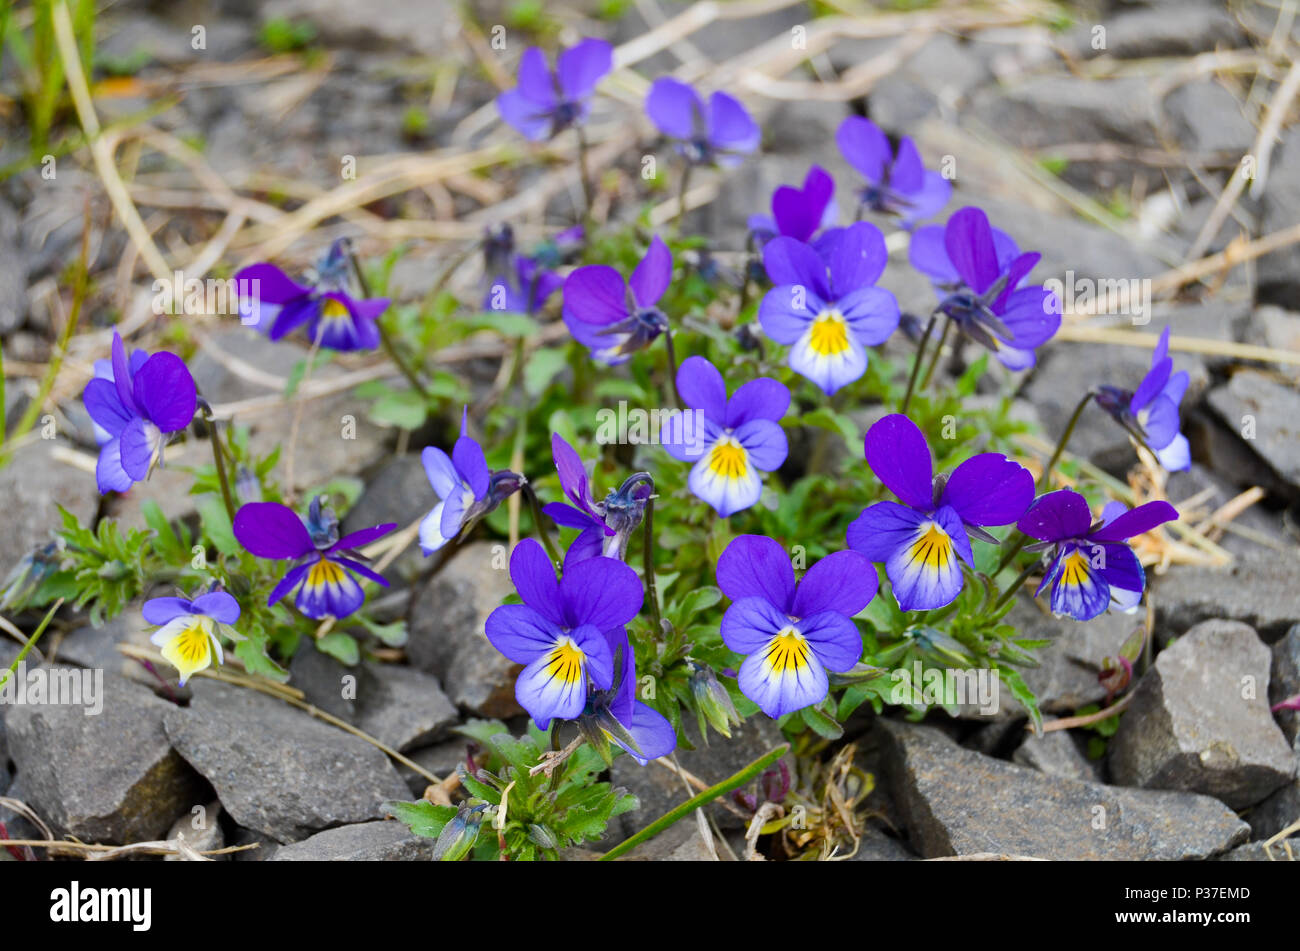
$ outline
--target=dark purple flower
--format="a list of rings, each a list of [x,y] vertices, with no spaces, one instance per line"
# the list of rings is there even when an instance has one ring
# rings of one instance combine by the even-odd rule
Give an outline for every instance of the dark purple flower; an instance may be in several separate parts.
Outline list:
[[[88,383],[82,397],[87,413],[104,434],[96,468],[97,487],[102,495],[110,491],[126,492],[134,483],[146,479],[155,464],[161,464],[168,436],[185,429],[193,418],[197,404],[196,385],[183,359],[165,350],[151,356],[136,350],[129,364],[121,337],[114,331],[110,377],[97,376]]]
[[[983,527],[1011,524],[1022,516],[1034,498],[1034,477],[1022,466],[997,453],[978,454],[963,462],[948,476],[934,477],[931,456],[923,434],[909,418],[893,413],[874,423],[865,438],[865,458],[874,473],[905,505],[884,500],[866,508],[848,529],[847,544],[874,562],[883,563],[901,610],[929,610],[950,604],[962,590],[963,578],[959,558],[974,567],[970,537],[997,544],[997,539],[983,531]]]
[[[961,331],[996,354],[1007,369],[1026,370],[1035,364],[1034,348],[1052,338],[1061,323],[1061,302],[1056,295],[1041,285],[1019,286],[1041,257],[1037,252],[1021,254],[1009,235],[991,228],[983,210],[968,206],[953,214],[945,227],[929,226],[917,230],[912,236],[909,253],[912,265],[930,277],[941,300],[939,308]]]
[[[543,511],[559,525],[579,529],[579,534],[570,545],[565,555],[565,567],[582,560],[603,555],[622,560],[630,535],[641,522],[648,498],[653,492],[653,483],[647,473],[639,473],[625,481],[619,490],[611,490],[604,500],[598,501],[593,496],[586,470],[576,451],[559,434],[553,434],[551,441],[554,461],[564,492],[573,504],[554,502],[543,507]]]
[[[694,88],[676,79],[663,76],[652,84],[645,105],[647,115],[663,134],[678,141],[678,151],[692,164],[725,166],[738,164],[744,156],[757,148],[761,138],[759,127],[742,104],[731,96],[719,91],[712,94],[706,104]]]
[[[874,285],[884,270],[889,255],[879,228],[863,221],[827,232],[811,246],[790,237],[776,237],[764,246],[763,261],[774,287],[767,292],[759,306],[759,321],[766,334],[778,343],[790,346],[787,362],[792,369],[815,383],[829,395],[861,377],[867,367],[867,347],[883,343],[898,325],[900,314],[895,295]]]
[[[1154,350],[1151,368],[1134,392],[1107,385],[1098,387],[1095,401],[1122,426],[1155,454],[1160,464],[1168,471],[1179,471],[1191,468],[1190,449],[1187,438],[1180,433],[1179,405],[1188,387],[1189,376],[1186,371],[1172,372],[1173,363],[1168,353],[1170,331],[1166,326]]]
[[[774,237],[785,236],[803,242],[809,242],[818,231],[833,224],[837,212],[832,202],[835,187],[833,179],[823,168],[814,164],[809,170],[801,188],[785,185],[777,188],[772,197],[772,215],[755,215],[748,220],[749,229],[759,246]]]
[[[666,244],[656,235],[628,282],[615,268],[604,265],[585,266],[574,270],[564,282],[563,319],[575,339],[590,349],[592,358],[612,366],[626,362],[635,351],[646,347],[668,328],[668,318],[656,305],[669,286],[672,273],[672,256]]]
[[[576,719],[587,706],[590,686],[608,691],[613,685],[615,652],[628,639],[624,627],[639,611],[645,594],[635,572],[622,562],[607,558],[591,558],[565,568],[563,578],[557,582],[552,564],[539,543],[533,539],[520,540],[511,557],[509,574],[523,603],[499,606],[487,619],[484,632],[493,646],[511,661],[525,665],[516,682],[516,699],[544,731],[552,718]]]
[[[270,340],[277,341],[305,323],[309,339],[324,348],[340,351],[370,350],[379,346],[380,338],[376,321],[389,304],[387,298],[359,299],[350,295],[350,261],[347,238],[334,241],[305,283],[297,283],[272,263],[258,263],[242,269],[235,275],[244,322],[267,331]]]
[[[865,608],[876,594],[878,581],[869,563],[859,554],[847,551],[830,554],[814,564],[797,584],[788,552],[767,536],[740,535],[723,552],[717,564],[717,584],[732,602],[721,622],[721,636],[729,649],[747,656],[737,675],[741,691],[773,719],[822,701],[830,688],[826,670],[841,672],[851,669],[862,657],[863,643],[852,617]]]
[[[426,447],[422,453],[422,462],[431,485],[441,500],[420,523],[419,536],[422,551],[427,556],[458,536],[462,530],[493,510],[505,499],[523,485],[523,478],[510,470],[489,471],[481,445],[468,436],[467,407],[463,409],[461,432],[450,457],[440,448]]]
[[[389,582],[361,562],[362,555],[355,551],[397,528],[395,523],[383,524],[339,537],[338,521],[317,496],[311,503],[309,518],[305,521],[286,505],[268,502],[247,503],[237,511],[233,524],[235,537],[245,549],[257,557],[280,560],[292,560],[294,564],[268,596],[268,607],[296,589],[295,605],[305,616],[315,619],[347,617],[364,603],[364,590],[353,574],[387,587]]]
[[[951,184],[937,172],[925,170],[913,140],[907,137],[900,138],[896,152],[891,148],[887,136],[872,122],[864,117],[850,116],[843,120],[837,131],[836,140],[843,157],[867,180],[867,186],[859,193],[862,205],[876,212],[899,215],[907,227],[937,213],[947,202],[951,194]]]
[[[694,355],[683,362],[677,374],[677,389],[688,410],[671,415],[663,434],[664,449],[676,460],[695,463],[687,480],[691,491],[725,518],[757,503],[763,491],[760,473],[777,470],[789,453],[786,436],[779,422],[790,405],[790,392],[782,383],[763,376],[743,384],[729,399],[722,375],[707,359]]]
[[[1051,586],[1050,602],[1053,613],[1087,621],[1103,613],[1115,602],[1122,610],[1135,606],[1144,588],[1144,571],[1127,540],[1178,518],[1178,512],[1166,501],[1152,501],[1129,511],[1117,503],[1108,505],[1101,519],[1094,523],[1086,499],[1074,490],[1062,489],[1039,497],[1017,524],[1020,531],[1041,541],[1026,550],[1049,549],[1051,560],[1036,595]]]
[[[588,38],[559,54],[554,72],[549,68],[545,55],[540,48],[532,47],[525,51],[520,62],[517,87],[498,95],[497,107],[504,121],[531,141],[543,141],[572,126],[581,125],[588,115],[590,100],[598,83],[612,69],[612,46],[604,40]]]
[[[602,749],[604,740],[613,740],[640,764],[645,765],[651,760],[670,754],[676,748],[676,733],[670,722],[653,708],[635,698],[636,678],[634,653],[625,629],[620,627],[609,638],[615,666],[620,669],[611,688],[603,689],[596,687],[591,690],[584,710],[578,718],[579,727],[595,749]]]

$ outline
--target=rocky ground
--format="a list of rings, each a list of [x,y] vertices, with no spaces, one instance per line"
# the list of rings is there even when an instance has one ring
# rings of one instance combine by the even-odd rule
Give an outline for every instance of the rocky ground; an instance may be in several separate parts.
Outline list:
[[[1044,252],[1036,277],[1151,278],[1166,292],[1143,327],[1122,318],[1069,321],[1020,390],[1021,410],[1055,439],[1082,390],[1097,382],[1134,386],[1150,362],[1148,349],[1089,338],[1097,328],[1190,338],[1174,362],[1193,379],[1183,409],[1196,463],[1157,487],[1205,532],[1150,573],[1157,652],[1101,758],[1089,758],[1090,729],[1026,731],[1023,716],[853,719],[847,735],[877,786],[858,859],[899,860],[994,853],[1058,859],[1265,859],[1289,854],[1262,844],[1300,820],[1300,715],[1269,707],[1300,692],[1300,260],[1300,240],[1262,254],[1250,242],[1300,223],[1300,125],[1295,104],[1274,101],[1300,26],[1275,28],[1275,5],[1189,2],[1076,5],[1063,31],[986,12],[884,14],[880,30],[845,30],[803,70],[777,47],[810,15],[802,4],[706,26],[634,65],[644,76],[673,69],[739,90],[764,122],[764,155],[715,180],[690,222],[723,250],[741,250],[745,222],[776,185],[799,181],[812,161],[850,180],[832,139],[842,117],[863,111],[890,132],[912,134],[929,162],[956,157],[955,204],[978,204],[1023,246]],[[568,222],[575,183],[552,167],[494,168],[390,187],[305,237],[268,195],[301,204],[340,186],[340,159],[356,155],[363,171],[395,156],[510,142],[485,106],[495,91],[478,32],[513,15],[495,3],[476,4],[473,31],[455,3],[219,0],[211,4],[116,2],[101,19],[101,63],[137,58],[135,76],[96,101],[106,123],[172,94],[179,102],[149,120],[151,138],[127,138],[117,160],[132,163],[130,192],[167,260],[190,261],[238,213],[219,250],[231,262],[265,251],[304,259],[334,234],[360,230],[371,253],[415,237],[393,280],[407,298],[427,292],[447,259],[492,220],[515,220],[525,229]],[[148,642],[134,611],[97,630],[74,617],[47,653],[60,663],[105,669],[109,701],[98,718],[55,707],[0,707],[0,794],[27,804],[56,836],[112,844],[185,836],[200,849],[259,842],[237,860],[426,859],[433,845],[385,818],[384,800],[418,797],[428,783],[363,741],[274,698],[199,679],[178,693],[120,655],[116,644]],[[510,589],[505,573],[476,570],[489,556],[469,546],[431,578],[411,551],[389,573],[402,579],[382,604],[410,622],[407,647],[352,669],[309,649],[294,658],[291,681],[307,701],[381,739],[440,777],[467,760],[467,743],[450,732],[467,717],[518,719],[511,666],[485,642],[482,621]],[[60,293],[90,208],[98,292],[90,322],[101,329],[138,306],[146,280],[84,151],[59,159],[56,188],[32,169],[10,177],[0,191],[0,307],[10,424],[23,411],[53,345]],[[0,576],[57,525],[56,500],[85,522],[107,512],[139,526],[141,492],[104,504],[76,458],[95,447],[78,395],[103,334],[75,350],[51,402],[58,438],[29,441],[1,474]],[[356,477],[365,485],[352,522],[407,521],[433,500],[417,458],[391,429],[363,425],[351,444],[335,439],[336,420],[357,402],[344,390],[322,398],[302,420],[300,482]],[[1025,677],[1051,721],[1106,698],[1096,674],[1141,619],[1057,620],[1024,603],[1010,617],[1053,643]],[[274,394],[303,354],[214,321],[195,326],[193,372],[204,395],[222,405]],[[616,843],[686,797],[679,777],[620,758],[611,779],[638,794],[642,809],[619,818],[601,849]],[[707,783],[722,779],[781,741],[773,724],[758,717],[732,740],[680,755],[681,766]],[[1253,155],[1271,108],[1282,115],[1265,181],[1241,194],[1215,234],[1198,237],[1243,155]],[[647,3],[610,22],[579,4],[556,16],[565,27],[629,42],[682,6]],[[1133,450],[1116,427],[1083,427],[1071,447],[1106,473],[1125,478]],[[282,18],[314,26],[312,53],[267,57],[264,23]],[[704,858],[697,825],[686,821],[637,850],[642,858]],[[187,478],[174,468],[154,475],[147,492],[174,518],[193,513]],[[244,415],[263,447],[282,442],[293,412],[282,403]],[[931,292],[909,269],[891,266],[883,282],[918,310]],[[9,107],[0,165],[26,156],[19,113]],[[744,851],[741,810],[714,811],[730,850]],[[605,104],[598,140],[618,146],[628,114]],[[1221,266],[1171,283],[1172,268],[1222,251]],[[817,78],[836,95],[783,97],[775,79],[808,84]],[[10,839],[43,835],[8,805],[0,813]],[[1257,485],[1260,497],[1238,515],[1220,508]],[[206,25],[206,51],[191,48],[192,25]],[[340,699],[343,678],[356,677],[355,699]],[[352,368],[342,361],[320,371],[323,380]],[[618,171],[610,191],[635,187]]]

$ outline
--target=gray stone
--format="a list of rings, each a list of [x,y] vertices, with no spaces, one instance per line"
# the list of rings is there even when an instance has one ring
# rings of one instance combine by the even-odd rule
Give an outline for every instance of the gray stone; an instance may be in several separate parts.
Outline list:
[[[1229,152],[1240,155],[1250,148],[1256,135],[1253,125],[1246,119],[1236,98],[1225,86],[1208,79],[1188,83],[1175,89],[1164,101],[1164,109],[1169,118],[1176,136],[1190,153]]]
[[[1300,128],[1293,127],[1283,135],[1272,155],[1268,179],[1261,199],[1260,233],[1266,235],[1294,226],[1300,219]],[[1300,244],[1293,243],[1259,258],[1257,264],[1258,296],[1260,302],[1277,304],[1292,310],[1300,310]]]
[[[360,686],[357,682],[361,673],[359,668],[348,667],[332,656],[318,650],[310,643],[302,643],[294,654],[289,665],[289,684],[302,691],[307,701],[324,711],[352,723],[356,721],[358,704],[355,698]],[[344,689],[348,686],[347,677],[354,678],[351,682],[357,690],[351,691]]]
[[[0,469],[0,498],[5,499],[6,513],[4,530],[0,535],[0,578],[4,578],[20,559],[51,539],[51,532],[63,526],[56,504],[61,505],[75,516],[81,525],[92,525],[99,499],[94,475],[54,459],[51,454],[56,446],[64,445],[62,441],[40,439],[18,450],[7,465]]]
[[[1256,839],[1269,839],[1300,820],[1300,779],[1286,784],[1251,809],[1245,816],[1252,829],[1252,837]]]
[[[1173,566],[1164,574],[1151,577],[1150,596],[1157,613],[1157,636],[1162,641],[1182,633],[1206,619],[1222,618],[1244,622],[1253,627],[1267,643],[1277,640],[1294,624],[1300,621],[1300,559],[1294,555],[1257,548],[1240,555],[1226,568],[1202,566]]]
[[[276,19],[310,22],[327,45],[373,50],[393,50],[424,57],[432,57],[453,52],[461,41],[461,28],[456,5],[442,1],[415,4],[398,0],[377,0],[362,6],[343,0],[272,0],[259,6],[259,14],[263,23]]]
[[[27,266],[20,240],[18,215],[7,201],[0,199],[0,336],[7,335],[21,326],[27,315]]]
[[[418,513],[430,511],[439,502],[418,455],[404,455],[384,464],[367,482],[362,494],[343,520],[342,531],[349,532],[384,523],[408,524]],[[390,581],[400,578],[410,579],[434,560],[423,556],[418,545],[412,544],[390,565],[385,574]]]
[[[168,736],[179,753],[213,785],[225,809],[236,823],[283,843],[294,842],[326,827],[384,817],[383,802],[406,797],[407,790],[388,760],[377,748],[268,696],[214,682],[198,682],[189,710],[171,710],[165,721]]]
[[[431,861],[436,840],[415,835],[400,821],[372,821],[342,826],[320,832],[302,841],[278,848],[271,857],[272,861]]]
[[[713,857],[708,850],[697,821],[694,817],[688,817],[671,826],[657,836],[639,845],[623,856],[620,861],[683,862],[713,861]]]
[[[1251,842],[1240,846],[1216,858],[1215,861],[1300,861],[1300,856],[1294,852],[1288,852],[1283,843],[1279,843],[1269,848],[1264,842]]]
[[[1293,352],[1300,352],[1300,314],[1274,305],[1264,305],[1255,309],[1251,317],[1250,325],[1246,335],[1246,342]],[[1273,364],[1274,371],[1300,382],[1300,367],[1293,363],[1285,364]]]
[[[913,861],[919,858],[897,839],[872,829],[868,828],[863,835],[856,853],[846,858],[847,861]]]
[[[1268,464],[1270,468],[1291,486],[1300,488],[1300,391],[1277,382],[1262,373],[1244,370],[1234,373],[1226,385],[1217,387],[1209,393],[1208,402],[1228,428],[1242,434],[1252,427],[1255,434],[1246,439],[1247,446]]]
[[[404,755],[441,780],[456,773],[459,767],[468,765],[470,750],[477,747],[477,743],[464,736],[456,736],[450,739],[410,751]],[[397,767],[399,773],[407,784],[414,796],[421,797],[429,784],[428,779],[398,762]]]
[[[1273,652],[1268,695],[1270,704],[1275,705],[1300,695],[1300,623],[1291,628],[1285,636],[1273,646]],[[1284,734],[1292,744],[1296,752],[1300,754],[1300,711],[1284,709],[1276,712],[1275,717]]]
[[[13,705],[5,716],[10,750],[30,806],[59,834],[71,834],[85,841],[122,844],[162,837],[177,817],[202,800],[202,781],[171,748],[163,728],[164,718],[177,709],[139,687],[110,674],[102,679],[102,712],[88,716],[93,707],[77,705]]]
[[[1139,682],[1108,749],[1111,778],[1123,785],[1194,792],[1215,796],[1236,810],[1259,802],[1295,775],[1294,756],[1270,712],[1267,701],[1270,653],[1251,627],[1239,622],[1213,620],[1197,625],[1160,653]]]
[[[1081,82],[1077,78],[1061,75],[1040,75],[1027,78],[1010,86],[982,90],[973,96],[970,113],[979,121],[1013,145],[1024,148],[1037,148],[1064,143],[1097,142],[1118,142],[1155,147],[1159,145],[1156,134],[1157,112],[1150,82],[1141,78],[1097,79]]]
[[[1229,48],[1245,42],[1242,30],[1232,16],[1216,5],[1199,6],[1181,1],[1176,17],[1167,10],[1155,9],[1124,11],[1105,22],[1104,47],[1094,49],[1093,24],[1087,22],[1073,30],[1067,41],[1076,56],[1087,57],[1104,55],[1118,59],[1132,59],[1152,57],[1184,57],[1219,48]]]
[[[934,729],[880,719],[878,723],[890,741],[890,776],[912,847],[924,858],[991,852],[1063,860],[1173,860],[1207,858],[1245,841],[1249,828],[1219,801],[1196,794],[1120,788],[1050,776],[960,748]]]
[[[1196,462],[1186,471],[1170,473],[1165,489],[1166,496],[1185,521],[1194,524],[1205,519],[1240,494],[1241,488]],[[1247,508],[1223,525],[1224,531],[1215,542],[1236,557],[1246,557],[1258,553],[1262,544],[1282,553],[1294,546],[1280,516],[1259,504]]]
[[[202,812],[194,812],[193,807],[190,814],[182,815],[173,825],[165,837],[169,840],[183,839],[187,845],[199,852],[220,850],[225,847],[225,834],[219,819],[222,804],[218,801],[212,801],[205,805],[195,805]],[[164,861],[184,861],[183,856],[175,854],[164,856]],[[209,856],[213,860],[223,860],[229,856]]]
[[[419,670],[394,664],[365,663],[363,669],[366,675],[359,685],[357,727],[402,753],[427,745],[441,737],[457,719],[456,708],[443,692],[436,678]]]
[[[1028,735],[1014,753],[1012,758],[1015,763],[1037,770],[1047,775],[1087,782],[1096,782],[1101,780],[1098,764],[1088,759],[1067,730],[1046,731],[1042,736]]]
[[[695,724],[684,722],[683,729],[696,748],[692,750],[677,749],[676,758],[682,768],[707,784],[716,783],[734,774],[785,741],[773,720],[761,715],[746,719],[740,727],[733,729],[730,740],[710,731],[707,747],[701,742]],[[624,787],[637,796],[640,804],[638,808],[619,817],[625,835],[630,835],[662,816],[695,794],[699,789],[688,789],[684,781],[673,772],[655,764],[641,766],[629,756],[621,755],[615,759],[610,771],[610,781],[616,786]],[[744,828],[748,821],[720,804],[709,808],[722,829]],[[787,766],[793,771],[793,764],[787,755]],[[739,792],[754,792],[753,787]]]
[[[99,627],[85,626],[72,631],[51,647],[50,662],[75,664],[83,668],[102,669],[108,674],[122,677],[164,694],[170,691],[169,699],[188,697],[188,688],[177,687],[178,675],[168,664],[155,665],[156,677],[139,661],[129,658],[117,649],[122,644],[157,650],[150,642],[150,632],[156,629],[144,622],[138,603],[128,606],[116,617]]]
[[[497,545],[487,542],[476,542],[462,547],[417,595],[410,615],[407,654],[412,666],[438,677],[451,701],[461,708],[484,717],[505,718],[523,713],[514,696],[514,682],[521,667],[508,660],[491,646],[484,632],[486,617],[514,590]]]

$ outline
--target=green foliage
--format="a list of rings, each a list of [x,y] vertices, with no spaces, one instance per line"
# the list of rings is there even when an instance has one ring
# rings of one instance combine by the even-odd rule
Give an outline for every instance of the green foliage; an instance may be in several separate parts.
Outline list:
[[[257,41],[262,47],[272,54],[284,54],[302,51],[309,47],[317,37],[317,31],[313,25],[305,21],[296,22],[277,17],[266,21],[258,32]]]

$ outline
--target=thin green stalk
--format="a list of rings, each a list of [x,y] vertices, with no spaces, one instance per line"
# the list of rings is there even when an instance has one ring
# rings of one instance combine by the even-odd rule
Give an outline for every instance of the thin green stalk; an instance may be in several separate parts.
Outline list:
[[[1018,533],[1019,537],[1013,546],[1003,555],[991,577],[996,578],[1012,561],[1028,541],[1028,537],[1022,533]]]
[[[225,466],[224,453],[221,442],[217,421],[206,401],[202,401],[201,404],[204,418],[209,430],[209,439],[213,452],[215,467],[220,485],[223,502],[229,517],[233,525],[237,508]]]
[[[942,352],[953,323],[950,318],[945,318],[943,329],[929,365],[920,383],[920,390],[924,391],[928,388],[938,363],[941,358]]]
[[[675,407],[682,407],[682,402],[677,387],[678,364],[675,355],[671,329],[664,331],[665,347],[667,352],[671,390]]]
[[[1085,408],[1095,395],[1094,391],[1090,390],[1085,394],[1076,407],[1065,429],[1040,477],[1038,488],[1040,492],[1048,486],[1052,470],[1064,451]]]
[[[678,206],[674,221],[674,232],[680,236],[686,208],[686,197],[694,165],[687,160],[681,180],[678,196]]]
[[[656,638],[661,635],[662,629],[662,622],[658,598],[654,558],[653,519],[654,501],[652,496],[647,502],[643,518],[643,552],[645,581]]]
[[[584,226],[584,236],[590,233],[590,225],[592,220],[594,203],[594,190],[590,175],[588,160],[588,145],[584,129],[578,125],[575,130],[577,138],[580,176],[585,205],[585,210],[582,218]]]
[[[936,310],[931,314],[921,338],[909,378],[904,398],[900,406],[899,412],[904,415],[907,413],[931,334],[940,312]]]
[[[1025,568],[1000,597],[993,607],[993,613],[995,613],[1009,601],[1018,592],[1025,581],[1037,570],[1039,563],[1036,561]]]
[[[528,500],[535,525],[535,531],[547,552],[554,566],[562,563],[562,559],[559,555],[545,526],[544,516],[538,499],[530,484],[525,483],[521,488]]]
[[[0,689],[2,689],[16,670],[18,666],[34,648],[37,642],[48,626],[54,615],[63,603],[64,599],[60,597],[49,610],[33,634],[29,637],[13,662],[0,679]]]
[[[789,744],[782,744],[726,779],[704,790],[622,842],[600,857],[600,862],[616,859],[642,843],[656,836],[697,809],[756,778],[768,767],[785,755],[789,748]]]
[[[384,325],[382,317],[377,317],[375,321],[382,345],[389,357],[425,402],[431,402],[432,399],[416,371],[401,356]],[[349,249],[349,257],[362,297],[370,298],[370,290],[366,279],[354,251]]]

